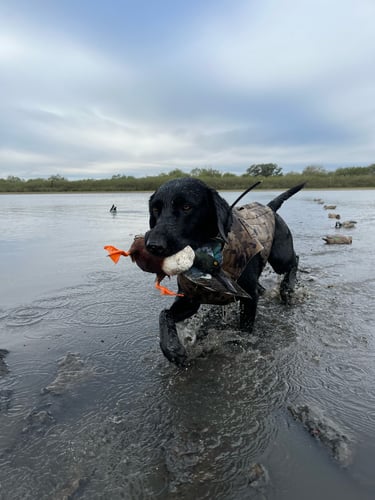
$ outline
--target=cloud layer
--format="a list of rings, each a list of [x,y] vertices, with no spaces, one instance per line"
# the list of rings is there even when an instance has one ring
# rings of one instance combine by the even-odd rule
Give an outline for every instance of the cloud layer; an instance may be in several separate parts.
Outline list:
[[[178,168],[188,171],[196,167],[208,167],[242,174],[251,163],[276,161],[285,171],[300,170],[311,163],[329,168],[348,165],[367,165],[375,161],[375,81],[373,21],[375,17],[375,4],[369,0],[302,1],[298,0],[251,2],[243,0],[238,1],[146,2],[98,2],[80,1],[49,2],[12,0],[0,6],[0,80],[2,92],[0,120],[0,177],[15,175],[25,178],[63,175],[69,178],[109,177],[115,174],[146,175]]]

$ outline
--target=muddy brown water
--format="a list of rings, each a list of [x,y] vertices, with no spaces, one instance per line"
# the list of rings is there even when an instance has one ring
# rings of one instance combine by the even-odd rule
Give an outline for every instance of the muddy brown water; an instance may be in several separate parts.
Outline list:
[[[115,266],[104,254],[105,243],[127,249],[135,235],[147,229],[147,193],[120,194],[0,195],[0,499],[253,499],[371,499],[375,493],[373,466],[375,459],[375,347],[374,334],[375,258],[375,191],[303,191],[285,203],[280,212],[292,229],[300,262],[295,304],[286,308],[277,297],[278,278],[267,268],[261,280],[267,291],[260,302],[254,333],[244,338],[238,329],[236,308],[203,308],[197,317],[180,328],[181,335],[196,341],[189,348],[192,360],[189,367],[181,370],[167,362],[158,348],[158,312],[172,302],[153,289],[153,276],[144,273],[125,258]],[[355,229],[335,229],[324,208],[313,199],[320,197],[328,204],[336,204],[342,220],[357,220]],[[326,245],[321,237],[336,233],[353,236],[353,245]],[[268,202],[276,193],[252,191],[245,200]],[[294,419],[292,413],[306,408],[308,420]],[[222,193],[231,202],[240,193]],[[117,214],[108,213],[113,202],[118,206]]]

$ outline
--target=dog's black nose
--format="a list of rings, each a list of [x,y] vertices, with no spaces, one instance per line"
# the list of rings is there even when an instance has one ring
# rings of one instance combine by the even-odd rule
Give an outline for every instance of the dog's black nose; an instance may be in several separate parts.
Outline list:
[[[146,244],[146,248],[148,252],[156,256],[165,256],[166,254],[166,247],[160,242],[149,240]]]
[[[147,251],[153,255],[162,257],[167,255],[167,247],[168,247],[166,239],[163,235],[160,235],[158,231],[154,231],[150,230],[145,235],[145,242]]]
[[[163,250],[164,250],[162,246],[157,245],[153,244],[148,244],[146,247],[148,251],[149,252],[155,255],[157,255],[159,256],[163,254]]]

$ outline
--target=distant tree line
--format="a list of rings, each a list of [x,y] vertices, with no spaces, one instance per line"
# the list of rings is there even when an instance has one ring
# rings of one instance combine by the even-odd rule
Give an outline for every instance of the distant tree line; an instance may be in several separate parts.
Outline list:
[[[284,174],[281,167],[273,163],[265,164],[254,164],[247,168],[244,174],[238,175],[228,172],[224,173],[211,168],[195,168],[188,173],[178,169],[152,176],[140,177],[128,176],[119,174],[107,179],[91,179],[69,180],[60,175],[53,175],[47,179],[39,178],[25,180],[15,176],[9,176],[5,179],[0,177],[0,193],[66,192],[107,192],[130,191],[152,191],[156,189],[167,180],[191,176],[198,178],[207,183],[215,189],[224,190],[238,190],[245,189],[252,183],[252,179],[261,180],[263,189],[279,189],[288,187],[306,180],[308,188],[375,188],[375,163],[365,167],[354,167],[339,168],[334,171],[328,171],[322,167],[313,165],[308,166],[300,173],[292,172]]]

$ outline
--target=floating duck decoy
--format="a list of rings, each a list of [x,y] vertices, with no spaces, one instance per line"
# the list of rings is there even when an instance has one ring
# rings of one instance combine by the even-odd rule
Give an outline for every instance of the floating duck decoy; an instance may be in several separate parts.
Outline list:
[[[326,235],[326,236],[322,238],[327,244],[351,244],[352,242],[352,238],[351,236],[339,235]]]
[[[336,209],[336,205],[324,205],[324,206],[323,208],[327,210],[330,209],[328,210],[332,210]]]
[[[338,214],[332,213],[328,213],[328,218],[340,219],[341,216]]]
[[[337,221],[335,225],[335,228],[343,228],[350,229],[356,227],[357,222],[355,221],[349,220],[351,221],[345,221],[341,222]]]

